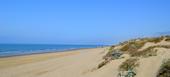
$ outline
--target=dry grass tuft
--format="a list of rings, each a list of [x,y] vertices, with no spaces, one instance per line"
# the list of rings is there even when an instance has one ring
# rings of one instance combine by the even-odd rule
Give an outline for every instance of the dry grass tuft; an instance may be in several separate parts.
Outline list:
[[[144,44],[148,42],[152,42],[156,43],[161,42],[164,38],[164,36],[159,37],[147,38],[140,38],[127,41],[126,41],[120,44],[124,46],[119,50],[126,51],[133,51],[137,50],[143,46],[144,46]],[[169,37],[169,39],[170,39],[170,38]]]
[[[170,46],[168,45],[158,45],[156,46],[152,46],[145,49],[144,50],[131,53],[130,55],[134,57],[143,57],[156,56],[157,54],[156,55],[157,52],[158,51],[153,48],[170,48]]]
[[[138,60],[138,58],[132,58],[128,59],[120,65],[119,70],[122,71],[127,71],[131,69],[133,69],[138,66],[139,66],[139,63],[137,62]]]
[[[114,47],[116,46],[111,46],[109,49],[108,53],[103,57],[103,59],[108,60],[109,57],[111,57],[111,53],[114,51]]]
[[[170,36],[164,36],[166,37],[165,41],[170,41]]]
[[[130,54],[132,57],[143,57],[156,56],[156,54],[157,50],[154,50],[155,46],[152,46],[142,51],[134,52]]]
[[[160,69],[158,74],[157,77],[170,77],[170,59],[168,60],[162,64],[161,69]]]
[[[141,40],[148,42],[158,43],[162,41],[165,37],[163,36],[159,37],[155,37],[151,38],[144,38]]]
[[[158,51],[154,50],[154,48],[159,47],[166,48],[170,48],[167,46],[152,46],[142,51],[138,51],[139,49],[145,45],[145,43],[149,42],[153,42],[156,43],[160,42],[166,38],[166,39],[169,38],[168,40],[170,40],[170,36],[163,36],[159,37],[147,38],[142,38],[134,39],[127,41],[125,41],[125,42],[118,44],[122,46],[121,48],[116,50],[115,49],[114,50],[115,46],[110,47],[109,51],[106,55],[105,57],[104,55],[104,59],[108,60],[106,59],[111,59],[110,57],[114,56],[111,54],[115,51],[118,51],[129,54],[132,56],[138,57],[142,56],[143,57],[156,56],[156,52]]]
[[[123,51],[136,51],[142,47],[142,45],[143,47],[146,42],[144,41],[131,41],[129,42],[123,46],[120,50]]]

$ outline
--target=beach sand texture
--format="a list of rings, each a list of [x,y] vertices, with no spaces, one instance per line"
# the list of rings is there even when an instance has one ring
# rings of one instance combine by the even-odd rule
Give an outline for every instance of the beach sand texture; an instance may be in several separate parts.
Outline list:
[[[102,61],[102,57],[106,54],[107,50],[107,48],[96,48],[92,49],[87,49],[75,50],[67,52],[51,53],[40,54],[30,55],[20,56],[5,58],[1,58],[0,61],[0,77],[81,77],[85,76],[91,72],[96,69],[97,65]]]
[[[105,47],[101,48],[83,49],[78,50],[74,50],[66,52],[49,53],[39,54],[28,55],[11,57],[4,58],[0,58],[0,77],[118,77],[119,72],[120,74],[119,68],[121,64],[127,60],[127,59],[132,58],[132,56],[128,56],[128,54],[124,54],[124,57],[119,59],[111,60],[107,64],[100,68],[98,68],[98,65],[104,61],[103,56],[105,56],[108,52],[110,47]],[[138,57],[139,61],[139,65],[136,69],[136,73],[137,73],[135,77],[156,77],[161,66],[164,60],[170,59],[170,49],[168,48],[163,48],[157,47],[159,48],[154,48],[158,51],[156,56],[144,57]],[[170,46],[170,42],[167,42],[163,40],[164,41],[162,41],[158,43],[152,43],[148,42],[140,49],[138,50],[143,50],[149,47],[159,45],[165,45]],[[118,49],[122,47],[120,44],[113,49]]]

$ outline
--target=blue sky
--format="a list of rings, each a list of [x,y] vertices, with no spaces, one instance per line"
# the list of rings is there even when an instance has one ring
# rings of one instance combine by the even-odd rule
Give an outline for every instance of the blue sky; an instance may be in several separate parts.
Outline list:
[[[0,3],[0,43],[20,43],[43,44],[112,44],[117,43],[123,40],[126,40],[132,38],[148,36],[156,35],[160,33],[165,33],[170,32],[170,0],[1,0]]]

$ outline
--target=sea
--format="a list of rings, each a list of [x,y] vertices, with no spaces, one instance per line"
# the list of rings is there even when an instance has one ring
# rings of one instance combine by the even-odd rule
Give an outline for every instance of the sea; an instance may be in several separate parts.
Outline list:
[[[71,50],[81,49],[88,48],[93,48],[102,47],[105,45],[60,45],[56,44],[58,45],[54,44],[0,44],[0,57],[8,57],[13,56],[26,55],[31,54],[42,53],[57,52],[63,52]]]

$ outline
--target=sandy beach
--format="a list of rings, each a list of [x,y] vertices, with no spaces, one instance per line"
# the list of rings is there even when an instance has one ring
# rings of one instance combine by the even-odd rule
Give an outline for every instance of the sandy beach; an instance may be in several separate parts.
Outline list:
[[[170,77],[170,0],[1,0],[0,3],[0,77]]]
[[[37,54],[18,56],[8,57],[4,58],[0,58],[0,77],[125,77],[128,75],[132,75],[127,72],[132,72],[136,75],[131,77],[157,77],[157,76],[159,72],[163,67],[163,63],[170,61],[170,41],[166,41],[167,37],[162,38],[151,38],[152,40],[154,39],[154,41],[150,42],[146,39],[142,39],[131,42],[126,42],[123,44],[118,45],[110,47],[96,48],[73,50],[63,52],[49,53]],[[127,46],[129,47],[127,49],[133,48],[133,46],[138,45],[142,44],[140,48],[132,52],[127,50],[128,51],[119,51],[122,50]],[[157,39],[158,43],[154,43],[156,39]],[[128,68],[128,67],[132,67],[132,71]],[[145,41],[145,43],[141,43],[141,42]],[[136,62],[137,66],[133,66],[135,65]],[[127,66],[127,71],[126,69],[125,71],[126,67]],[[166,77],[170,77],[168,76],[163,76]],[[117,55],[122,54],[119,56]],[[98,66],[103,65],[100,67]]]
[[[0,77],[55,77],[87,77],[88,75],[91,76],[90,73],[94,71],[97,67],[100,62],[102,62],[103,59],[102,58],[107,52],[107,48],[95,48],[91,49],[86,49],[74,50],[66,52],[51,53],[39,54],[28,55],[11,57],[5,58],[0,58]],[[93,74],[92,75],[93,77]]]

